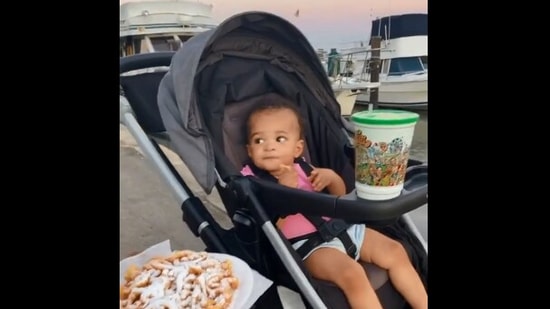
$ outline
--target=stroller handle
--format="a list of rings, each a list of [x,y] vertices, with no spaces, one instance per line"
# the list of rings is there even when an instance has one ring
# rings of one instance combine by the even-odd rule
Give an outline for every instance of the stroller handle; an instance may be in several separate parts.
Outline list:
[[[426,204],[428,199],[427,170],[427,165],[413,166],[408,170],[407,175],[402,193],[397,197],[389,200],[378,201],[361,199],[357,197],[355,190],[345,195],[339,197],[322,193],[310,192],[284,186],[265,180],[254,177],[248,177],[255,185],[259,197],[266,208],[267,212],[276,216],[284,216],[297,213],[319,216],[325,216],[342,219],[350,223],[364,223],[368,225],[385,225],[397,219],[402,215]]]

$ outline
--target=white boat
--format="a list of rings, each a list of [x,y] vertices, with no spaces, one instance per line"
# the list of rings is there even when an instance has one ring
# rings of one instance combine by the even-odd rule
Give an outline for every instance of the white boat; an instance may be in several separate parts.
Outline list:
[[[175,51],[187,40],[198,33],[215,28],[219,24],[212,18],[213,5],[194,1],[163,0],[165,1],[153,1],[127,2],[120,5],[120,57],[136,54],[160,51]]]
[[[414,14],[392,15],[373,20],[371,32],[371,38],[379,35],[382,39],[380,49],[380,63],[378,97],[378,106],[409,108],[427,109],[428,95],[428,81],[427,14]],[[369,62],[372,56],[373,49],[369,45],[340,50],[340,55],[353,55],[353,73],[346,74],[345,68],[341,70],[344,75],[352,76],[359,80],[370,81],[371,75],[369,69]],[[366,104],[370,102],[370,91],[358,93],[356,104]],[[344,64],[350,60],[341,56],[340,61]]]
[[[350,77],[339,76],[337,77],[328,77],[331,82],[332,88],[336,98],[340,105],[341,109],[341,115],[346,116],[350,116],[353,112],[358,96],[366,94],[371,90],[369,89],[377,88],[380,86],[380,82],[376,83]]]
[[[362,94],[368,93],[371,89],[380,87],[380,83],[374,83],[369,81],[364,78],[364,74],[353,75],[354,65],[352,60],[355,52],[351,52],[348,54],[338,54],[336,59],[334,59],[337,66],[337,68],[332,68],[329,63],[336,52],[334,48],[328,56],[324,50],[320,49],[317,52],[319,58],[327,74],[335,96],[341,107],[341,115],[346,116],[350,116],[354,109],[358,96]],[[361,51],[358,53],[365,53]]]

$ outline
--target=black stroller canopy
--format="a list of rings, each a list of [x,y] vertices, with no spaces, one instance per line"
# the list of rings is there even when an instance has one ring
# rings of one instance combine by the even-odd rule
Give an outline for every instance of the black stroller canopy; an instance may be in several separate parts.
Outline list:
[[[325,71],[313,48],[303,34],[289,22],[273,14],[262,12],[246,12],[234,16],[226,20],[215,29],[201,33],[186,41],[174,56],[169,70],[159,86],[158,100],[159,108],[166,129],[170,134],[173,149],[180,155],[200,185],[209,194],[217,181],[214,156],[216,139],[209,128],[212,119],[222,122],[225,104],[240,101],[270,92],[278,92],[292,98],[297,83],[303,84],[316,99],[312,104],[318,104],[328,110],[331,117],[340,117],[340,107],[335,98],[329,81]]]

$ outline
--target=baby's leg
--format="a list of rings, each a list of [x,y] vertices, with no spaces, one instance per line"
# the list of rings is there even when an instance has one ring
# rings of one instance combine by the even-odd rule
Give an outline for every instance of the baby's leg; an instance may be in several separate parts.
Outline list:
[[[360,260],[374,264],[388,271],[390,279],[395,287],[404,297],[413,309],[427,309],[427,293],[421,280],[418,274],[410,261],[406,251],[400,243],[373,229],[367,228],[365,231],[365,236],[360,252]]]
[[[320,248],[312,252],[310,256],[304,261],[305,266],[313,277],[323,280],[332,282],[338,286],[344,293],[351,307],[355,309],[362,309],[366,308],[373,309],[382,309],[380,302],[367,277],[364,268],[356,261],[351,258],[346,254],[336,249],[335,248]]]

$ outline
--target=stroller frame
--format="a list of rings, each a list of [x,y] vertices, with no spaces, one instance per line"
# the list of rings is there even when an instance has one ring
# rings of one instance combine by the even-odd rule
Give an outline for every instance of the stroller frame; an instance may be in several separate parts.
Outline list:
[[[148,159],[171,190],[176,199],[180,203],[183,214],[183,219],[196,237],[200,237],[206,246],[206,251],[226,253],[238,256],[249,262],[248,255],[242,247],[234,229],[225,230],[215,221],[200,199],[196,197],[176,170],[159,145],[164,145],[171,149],[169,137],[161,132],[145,132],[137,117],[134,109],[126,97],[121,94],[120,99],[120,122],[126,126]],[[249,206],[253,213],[253,217],[262,220],[261,229],[275,250],[299,289],[302,295],[307,301],[306,306],[313,308],[327,308],[325,304],[311,284],[302,267],[296,260],[296,256],[289,250],[289,245],[283,238],[268,216],[263,211],[260,203],[255,196],[248,193],[252,184],[250,179],[245,177],[233,180],[231,184],[226,183],[218,174],[218,185],[225,189],[230,184],[239,195],[247,195],[250,201]],[[427,186],[423,185],[428,166],[417,161],[410,160],[406,188],[412,190],[415,202],[408,206],[409,210],[425,205],[420,200],[427,198]],[[174,53],[170,52],[163,53],[145,54],[122,58],[120,62],[120,73],[157,66],[165,66],[170,64],[170,60]],[[267,304],[274,308],[282,308],[282,304],[277,294],[275,284],[255,303],[258,308],[262,308]],[[427,252],[427,244],[407,213],[401,216]],[[236,210],[231,221],[245,221],[249,219],[249,215]],[[262,269],[260,264],[254,266],[260,266],[257,270],[265,275],[270,270]],[[263,183],[268,187],[278,185]],[[380,202],[376,204],[387,204],[387,202]],[[418,185],[423,190],[417,190]]]

